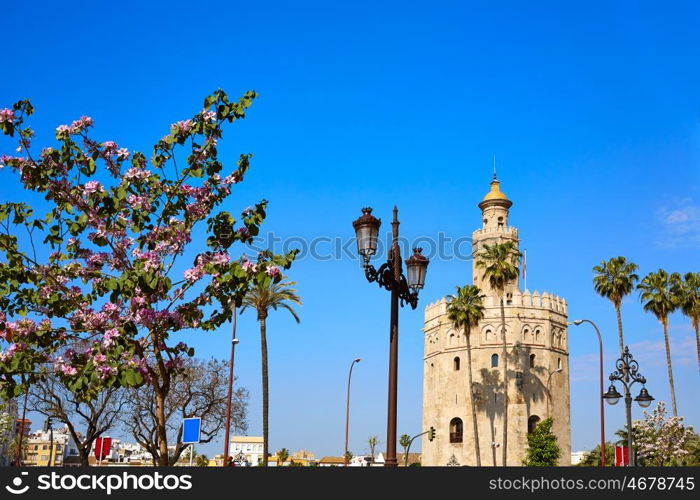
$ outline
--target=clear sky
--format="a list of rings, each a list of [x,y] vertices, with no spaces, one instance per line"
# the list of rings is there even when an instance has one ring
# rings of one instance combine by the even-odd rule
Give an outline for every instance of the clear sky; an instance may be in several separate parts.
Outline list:
[[[147,153],[173,122],[199,112],[204,95],[220,87],[235,96],[253,88],[260,94],[246,119],[229,130],[222,151],[231,166],[241,152],[255,153],[250,174],[230,199],[228,208],[236,212],[264,197],[271,201],[265,229],[282,238],[353,237],[351,222],[367,204],[388,224],[394,203],[400,208],[401,233],[408,238],[469,237],[480,221],[477,204],[487,191],[495,153],[503,189],[514,202],[510,217],[528,251],[528,287],[566,297],[571,318],[591,317],[602,327],[607,349],[606,373],[612,370],[617,337],[613,307],[593,293],[591,267],[603,259],[622,254],[639,264],[642,270],[697,271],[700,246],[700,29],[700,8],[696,2],[675,2],[660,9],[658,2],[585,2],[576,8],[553,2],[487,2],[41,2],[6,2],[0,9],[6,30],[0,105],[28,96],[35,105],[36,146],[51,144],[55,127],[87,113],[96,120],[96,136]],[[347,257],[320,260],[306,255],[290,271],[304,302],[299,326],[284,312],[273,313],[269,321],[271,450],[307,448],[319,455],[343,453],[346,372],[355,356],[363,359],[354,371],[350,450],[365,454],[370,434],[385,442],[389,294],[366,282],[357,262]],[[433,256],[418,311],[401,310],[399,433],[421,432],[422,364],[422,307],[472,280],[469,261]],[[575,450],[593,447],[597,440],[597,347],[593,331],[581,327],[570,330],[572,443]],[[623,302],[625,333],[654,397],[670,401],[660,324],[642,310],[636,295]],[[694,336],[687,319],[675,313],[670,330],[679,411],[691,424],[700,425]],[[250,434],[261,433],[259,336],[253,313],[246,313],[241,320],[235,369],[241,384],[250,389]],[[228,356],[229,328],[189,338],[200,356]],[[9,171],[0,171],[0,199],[23,198]],[[623,407],[608,409],[609,436],[624,423]],[[204,452],[220,453],[220,446],[206,446]]]

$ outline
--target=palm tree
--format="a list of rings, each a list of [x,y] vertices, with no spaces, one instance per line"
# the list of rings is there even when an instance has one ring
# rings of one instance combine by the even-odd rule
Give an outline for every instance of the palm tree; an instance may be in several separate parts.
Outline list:
[[[507,466],[507,442],[508,420],[508,386],[507,373],[508,369],[506,327],[505,320],[504,297],[506,287],[519,276],[519,261],[521,254],[513,241],[502,243],[496,243],[492,245],[484,244],[483,250],[477,254],[476,266],[484,271],[484,278],[488,278],[490,286],[496,293],[500,301],[502,344],[504,401],[503,428],[503,441],[502,456],[503,466]]]
[[[278,465],[282,467],[289,457],[289,453],[287,449],[285,448],[281,448],[277,453]]]
[[[276,282],[270,281],[257,284],[244,298],[241,311],[251,308],[257,311],[257,318],[260,324],[262,371],[263,421],[263,452],[262,465],[267,467],[268,463],[269,440],[268,418],[269,408],[268,381],[268,359],[266,329],[266,321],[270,307],[274,310],[281,308],[288,310],[298,324],[300,320],[290,303],[301,305],[301,299],[296,295],[296,291],[293,287],[297,282]]]
[[[399,443],[402,447],[404,452],[404,466],[408,466],[408,456],[407,452],[408,446],[409,446],[411,441],[411,437],[407,434],[402,434],[399,439]]]
[[[700,272],[690,272],[686,273],[683,280],[676,280],[672,289],[679,303],[683,314],[690,319],[696,335],[696,344],[699,367],[700,365]]]
[[[372,462],[374,462],[375,454],[375,450],[378,443],[378,437],[376,436],[373,436],[369,437],[368,441]]]
[[[677,416],[677,410],[674,381],[672,371],[670,347],[668,336],[668,315],[678,308],[678,302],[676,297],[671,290],[674,284],[680,280],[680,276],[677,272],[670,276],[664,269],[660,269],[655,273],[650,273],[641,281],[637,287],[641,291],[640,296],[645,311],[653,313],[663,326],[667,366],[672,399],[672,404],[674,416]]]
[[[595,291],[601,296],[610,300],[613,304],[616,311],[618,326],[620,354],[624,351],[623,329],[621,315],[621,304],[624,297],[630,294],[639,278],[635,272],[638,270],[638,266],[632,262],[628,262],[625,257],[619,256],[606,261],[601,261],[600,265],[594,266],[593,270],[595,274],[593,280]]]
[[[471,285],[467,285],[463,287],[456,287],[456,296],[448,296],[448,305],[447,309],[448,319],[454,324],[456,328],[464,330],[467,347],[467,363],[468,385],[470,389],[470,397],[476,462],[477,466],[481,466],[480,450],[473,382],[471,344],[471,328],[477,326],[479,322],[484,316],[483,296],[481,291],[477,286]]]

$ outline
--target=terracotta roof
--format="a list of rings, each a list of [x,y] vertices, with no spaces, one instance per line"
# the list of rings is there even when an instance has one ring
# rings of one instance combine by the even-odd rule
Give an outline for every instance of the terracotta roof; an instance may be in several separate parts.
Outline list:
[[[344,458],[342,457],[337,457],[327,456],[322,458],[319,462],[320,463],[340,464],[344,464]]]

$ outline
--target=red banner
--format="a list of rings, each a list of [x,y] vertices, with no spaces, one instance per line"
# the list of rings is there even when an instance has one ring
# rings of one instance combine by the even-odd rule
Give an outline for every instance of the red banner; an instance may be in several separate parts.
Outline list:
[[[628,447],[624,446],[615,446],[615,466],[629,466],[629,451]]]
[[[99,460],[103,460],[110,454],[112,438],[106,437],[108,438],[97,438],[95,441],[95,457]]]

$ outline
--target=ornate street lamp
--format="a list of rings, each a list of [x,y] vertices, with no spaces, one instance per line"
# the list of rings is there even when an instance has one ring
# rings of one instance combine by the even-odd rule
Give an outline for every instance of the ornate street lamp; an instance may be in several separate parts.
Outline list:
[[[636,459],[633,448],[632,441],[632,425],[631,410],[632,398],[630,392],[631,387],[636,383],[642,383],[642,388],[638,396],[634,399],[641,407],[645,408],[649,406],[654,399],[650,395],[645,387],[646,379],[639,372],[639,367],[638,363],[629,352],[628,346],[626,346],[621,357],[616,362],[616,370],[610,374],[609,378],[611,382],[609,389],[603,396],[606,402],[612,405],[617,404],[622,397],[615,387],[614,382],[619,380],[623,385],[626,410],[627,428],[627,439],[629,459],[629,466],[635,466]]]
[[[370,259],[377,251],[377,241],[381,220],[371,215],[372,209],[368,207],[362,209],[362,216],[352,223],[356,233],[358,252],[363,258],[363,267],[366,278],[369,282],[376,282],[381,287],[391,292],[390,313],[390,339],[388,405],[388,418],[385,466],[397,466],[396,453],[397,386],[398,350],[398,313],[399,305],[410,304],[413,310],[417,307],[419,290],[423,288],[429,260],[421,254],[421,248],[414,249],[414,254],[406,261],[408,280],[402,271],[402,264],[398,241],[398,209],[394,206],[392,226],[392,245],[388,253],[387,261],[376,270],[370,263]]]

